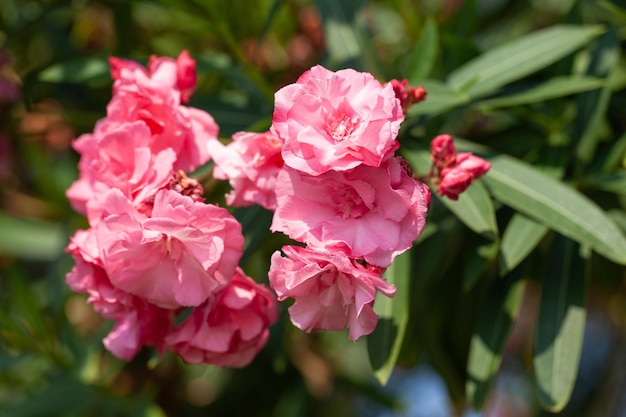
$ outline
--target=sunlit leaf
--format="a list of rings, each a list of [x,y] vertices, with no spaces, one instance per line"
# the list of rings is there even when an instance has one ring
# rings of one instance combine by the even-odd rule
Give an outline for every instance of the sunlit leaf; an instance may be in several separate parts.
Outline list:
[[[509,278],[496,281],[485,302],[476,330],[471,339],[467,368],[466,394],[472,406],[478,409],[482,408],[493,381],[499,369],[506,341],[519,312],[524,290],[524,282]]]
[[[577,77],[555,77],[535,87],[531,88],[519,93],[483,101],[477,104],[484,109],[492,109],[537,103],[602,87],[604,83],[601,78],[575,76]]]
[[[39,79],[42,81],[58,83],[83,83],[93,81],[102,81],[110,80],[109,64],[106,57],[89,56],[85,58],[80,58],[70,61],[57,63],[42,71],[39,75]]]
[[[579,245],[575,242],[557,234],[548,262],[548,270],[542,285],[541,301],[534,346],[534,366],[538,395],[542,406],[553,412],[559,412],[569,401],[576,379],[582,346],[586,313],[585,307],[586,299],[585,263],[579,254]]]
[[[412,117],[422,115],[429,115],[433,116],[444,112],[469,101],[468,97],[452,89],[445,84],[437,80],[427,79],[418,83],[425,88],[427,93],[426,100],[412,106],[408,113],[408,117]]]
[[[600,26],[588,26],[556,25],[532,33],[489,50],[451,73],[448,78],[448,84],[454,89],[461,91],[474,98],[480,97],[493,92],[507,84],[520,79],[550,65],[585,45],[604,31]]]
[[[413,48],[411,54],[409,64],[407,70],[406,77],[411,85],[419,83],[430,74],[436,59],[438,47],[438,29],[436,21],[432,18],[425,19],[420,35],[419,40]]]
[[[370,362],[375,376],[382,385],[386,384],[397,361],[407,325],[409,313],[411,260],[411,255],[408,251],[396,258],[390,267],[385,271],[384,278],[396,286],[396,295],[391,299],[379,293],[375,300],[374,310],[379,317],[378,323],[374,332],[366,337]]]
[[[0,255],[6,255],[35,260],[51,260],[57,258],[62,254],[64,246],[67,244],[67,237],[61,225],[53,223],[36,220],[29,220],[0,213]]]
[[[493,203],[487,191],[480,181],[475,181],[468,189],[459,196],[458,200],[454,201],[446,197],[440,197],[435,194],[436,198],[439,198],[447,208],[451,211],[469,228],[480,235],[489,239],[498,239],[498,231]]]
[[[490,158],[492,168],[485,176],[484,180],[493,195],[503,203],[510,206],[534,220],[559,232],[585,245],[589,245],[600,254],[620,264],[626,264],[626,239],[611,220],[594,202],[572,188],[543,174],[524,162],[505,155],[500,155]]]

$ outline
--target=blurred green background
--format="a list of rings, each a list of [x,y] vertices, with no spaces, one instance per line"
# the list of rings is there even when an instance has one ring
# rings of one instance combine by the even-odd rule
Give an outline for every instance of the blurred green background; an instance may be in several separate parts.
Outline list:
[[[458,416],[536,416],[556,412],[565,416],[626,416],[626,211],[626,58],[626,1],[556,0],[131,0],[0,0],[0,416]],[[459,147],[491,159],[493,171],[456,205],[434,197],[425,233],[389,277],[399,288],[394,307],[380,306],[380,314],[400,326],[400,335],[390,339],[384,326],[367,340],[352,343],[343,332],[314,332],[311,336],[293,328],[282,305],[281,321],[274,326],[268,346],[247,369],[235,370],[185,365],[176,356],[145,350],[128,364],[106,353],[100,341],[112,326],[92,311],[82,295],[72,294],[63,281],[73,262],[63,249],[74,230],[87,227],[86,220],[72,211],[63,193],[77,176],[78,155],[70,148],[72,139],[94,128],[112,94],[106,56],[113,55],[146,62],[150,54],[176,56],[186,48],[198,62],[199,84],[189,105],[209,111],[218,123],[222,139],[240,130],[264,131],[271,124],[273,93],[319,62],[332,70],[348,67],[373,73],[382,83],[396,77],[427,88],[428,100],[410,110],[399,137],[404,155],[418,174],[428,171],[427,146],[439,132],[460,136]],[[270,254],[287,240],[268,233],[270,215],[258,209],[238,210],[250,243],[243,268],[257,280],[265,283]],[[222,202],[228,185],[209,181],[206,185],[208,201]],[[379,384],[398,362],[386,387]]]

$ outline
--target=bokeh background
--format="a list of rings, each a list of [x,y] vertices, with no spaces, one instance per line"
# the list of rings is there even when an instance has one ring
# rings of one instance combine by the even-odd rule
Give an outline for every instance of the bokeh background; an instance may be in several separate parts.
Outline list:
[[[63,251],[73,231],[88,226],[85,219],[73,212],[63,193],[77,176],[78,155],[71,148],[72,139],[94,128],[112,94],[107,58],[111,55],[147,62],[150,54],[176,56],[186,48],[198,62],[199,84],[189,105],[209,111],[218,123],[222,139],[240,130],[262,131],[271,124],[273,93],[319,62],[331,69],[350,67],[373,73],[381,82],[396,78],[427,86],[432,106],[408,115],[400,139],[404,145],[426,146],[437,133],[450,133],[523,160],[594,202],[622,233],[626,226],[625,202],[626,190],[626,63],[623,56],[626,34],[626,2],[603,0],[441,0],[0,0],[0,416],[209,416],[493,416],[503,417],[544,415],[534,384],[533,344],[544,284],[564,270],[551,265],[554,247],[565,238],[547,229],[502,281],[498,281],[497,254],[491,240],[471,230],[437,199],[428,218],[433,226],[413,252],[410,329],[388,386],[382,387],[372,375],[366,341],[350,342],[344,332],[315,332],[309,335],[293,328],[282,305],[281,321],[274,326],[268,346],[248,368],[237,370],[185,365],[176,357],[146,350],[128,364],[106,353],[100,341],[112,325],[93,312],[82,295],[72,294],[63,281],[73,262]],[[583,247],[586,314],[579,370],[571,400],[559,416],[626,416],[626,274],[622,265],[587,250]],[[565,24],[600,28],[564,56],[481,97],[456,100],[439,82],[471,59],[532,32]],[[495,282],[506,282],[505,294],[524,294],[501,299],[496,309],[512,301],[517,307],[494,355],[503,359],[485,397],[476,401],[465,392],[471,337],[488,308]],[[247,252],[244,268],[257,280],[265,283],[270,254],[287,240],[267,233],[270,214],[259,211],[238,213],[248,230],[254,230],[254,249]],[[548,84],[549,94],[519,98],[521,94],[556,78],[574,75],[588,78],[564,85]],[[207,200],[222,203],[227,184],[206,180]],[[496,201],[497,225],[503,230],[516,212]],[[425,173],[429,166],[412,166]]]

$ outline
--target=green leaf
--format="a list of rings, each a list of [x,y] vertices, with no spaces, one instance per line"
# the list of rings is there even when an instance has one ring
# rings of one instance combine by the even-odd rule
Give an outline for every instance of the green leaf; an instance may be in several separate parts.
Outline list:
[[[452,72],[448,78],[448,84],[451,88],[462,91],[466,94],[474,98],[480,97],[493,92],[507,84],[520,79],[552,64],[585,45],[604,31],[603,27],[597,26],[556,25],[551,27],[534,32],[488,51]]]
[[[527,257],[543,238],[548,231],[547,227],[530,219],[519,213],[515,213],[509,222],[503,234],[500,249],[500,255],[499,270],[501,276],[513,270],[522,261]]]
[[[88,56],[90,57],[76,59],[71,61],[61,62],[53,65],[42,71],[39,75],[39,80],[47,82],[58,83],[74,83],[78,84],[93,81],[105,81],[110,80],[109,64],[106,57]]]
[[[520,93],[483,101],[477,103],[480,108],[489,110],[499,108],[508,107],[531,104],[566,96],[598,88],[603,86],[604,81],[600,78],[590,77],[575,76],[573,77],[555,77],[533,88],[524,91]]]
[[[469,98],[449,87],[445,84],[437,80],[428,79],[419,83],[426,89],[427,95],[426,100],[411,107],[408,113],[408,118],[423,115],[428,115],[432,116],[443,113],[448,110],[468,102]]]
[[[338,2],[334,0],[316,0],[315,3],[321,13],[329,59],[332,64],[336,65],[356,59],[361,55],[361,50],[359,45],[358,36],[355,32],[353,24],[355,20],[356,15],[364,3],[362,0],[347,2]]]
[[[577,129],[581,133],[576,151],[577,158],[584,166],[592,161],[598,141],[602,133],[601,124],[605,119],[612,91],[611,81],[607,83],[601,90],[588,92],[580,96],[579,103],[579,112],[575,121]],[[619,64],[620,48],[620,41],[616,28],[611,28],[606,34],[601,37],[596,48],[593,52],[587,73],[591,75],[605,78],[609,80],[615,72]]]
[[[553,412],[557,412],[563,409],[569,400],[576,379],[582,346],[586,313],[584,305],[586,300],[585,263],[579,254],[579,244],[558,234],[549,257],[548,271],[543,282],[539,315],[536,330],[533,362],[535,373],[535,379],[540,401],[543,407]]]
[[[469,228],[478,234],[488,239],[495,240],[499,238],[495,215],[495,209],[488,192],[479,180],[474,182],[467,190],[460,195],[457,201],[450,200],[449,198],[441,197],[436,194],[434,195]]]
[[[509,334],[518,315],[524,291],[524,281],[510,279],[495,281],[491,291],[485,302],[476,330],[471,338],[467,369],[466,394],[473,407],[477,409],[482,408],[490,388],[500,366],[503,351]]]
[[[626,196],[626,171],[622,170],[618,172],[607,174],[598,174],[590,177],[585,180],[585,185],[588,185],[598,189],[621,195]]]
[[[409,64],[407,70],[406,77],[412,86],[420,82],[430,74],[435,63],[438,47],[438,29],[436,21],[432,18],[428,18],[425,22],[420,34],[419,40],[413,49],[411,53]]]
[[[487,242],[467,248],[467,260],[463,270],[463,290],[467,292],[471,290],[478,280],[488,270],[490,263],[497,257],[499,246],[499,241],[487,241]]]
[[[61,226],[53,223],[35,220],[31,220],[15,217],[0,213],[0,255],[14,256],[32,260],[52,260],[57,258],[62,254],[63,249],[67,242],[67,238]]]
[[[574,189],[543,174],[524,162],[506,155],[499,155],[489,159],[493,166],[483,179],[496,199],[535,220],[585,245],[589,245],[600,254],[617,263],[626,264],[626,239],[611,220],[596,204]]]
[[[375,376],[382,385],[386,384],[397,361],[407,325],[409,313],[409,287],[411,271],[411,253],[408,251],[396,257],[393,263],[386,271],[384,276],[388,282],[396,286],[396,294],[392,300],[378,292],[373,310],[380,316],[377,326],[373,333],[367,336],[368,355]]]

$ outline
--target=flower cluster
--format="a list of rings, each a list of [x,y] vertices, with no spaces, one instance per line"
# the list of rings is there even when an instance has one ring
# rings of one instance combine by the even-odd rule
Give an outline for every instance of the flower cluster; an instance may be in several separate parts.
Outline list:
[[[257,284],[238,267],[244,241],[240,224],[226,209],[203,202],[201,185],[184,174],[210,160],[209,143],[217,141],[218,127],[210,115],[198,109],[184,106],[196,85],[195,61],[185,51],[176,59],[151,57],[147,69],[134,62],[116,58],[110,58],[112,76],[114,80],[113,96],[107,108],[107,116],[98,122],[93,132],[80,136],[73,145],[80,155],[79,178],[67,191],[67,196],[74,208],[88,218],[90,228],[75,232],[67,249],[77,263],[67,277],[67,284],[75,291],[88,294],[88,301],[96,311],[116,323],[104,341],[105,347],[119,357],[130,361],[145,344],[176,352],[188,362],[240,367],[248,364],[267,341],[269,325],[277,320],[276,299],[269,289]],[[177,326],[177,318],[184,313],[189,315]]]
[[[475,179],[479,178],[489,170],[491,166],[489,162],[468,152],[463,152],[457,153],[452,137],[446,134],[442,134],[434,138],[431,143],[431,158],[436,175],[435,177],[438,187],[438,193],[453,200],[457,200],[459,195],[467,189]]]
[[[213,152],[216,178],[229,179],[234,189],[227,197],[229,203],[243,205],[257,203],[275,212],[270,230],[283,233],[306,246],[286,246],[272,255],[269,280],[280,301],[292,297],[295,301],[289,310],[293,324],[302,330],[350,328],[349,337],[354,340],[373,331],[378,321],[372,307],[377,291],[391,298],[396,290],[380,276],[397,255],[409,249],[424,227],[431,191],[422,183],[413,179],[404,160],[394,154],[400,145],[396,139],[404,116],[403,110],[409,98],[397,97],[399,82],[382,84],[370,74],[348,69],[333,72],[316,65],[293,83],[276,92],[273,120],[270,130],[262,134],[238,133],[227,147],[217,143]],[[414,102],[419,94],[411,92]]]

